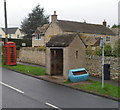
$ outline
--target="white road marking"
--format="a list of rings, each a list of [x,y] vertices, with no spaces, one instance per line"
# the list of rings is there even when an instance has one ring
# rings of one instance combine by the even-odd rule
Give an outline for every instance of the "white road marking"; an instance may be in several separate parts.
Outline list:
[[[56,109],[61,110],[63,110],[58,107],[52,104],[46,102],[45,104]]]
[[[16,88],[9,85],[2,82],[0,82],[0,84],[4,85],[5,86],[14,90],[20,93],[24,94],[24,92]]]

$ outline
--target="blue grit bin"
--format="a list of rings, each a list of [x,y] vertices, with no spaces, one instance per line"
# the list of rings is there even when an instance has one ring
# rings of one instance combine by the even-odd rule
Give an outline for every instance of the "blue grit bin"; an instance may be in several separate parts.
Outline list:
[[[81,68],[77,69],[70,69],[69,71],[69,75],[68,76],[71,82],[75,82],[86,81],[88,78],[89,74],[86,70],[85,68]]]

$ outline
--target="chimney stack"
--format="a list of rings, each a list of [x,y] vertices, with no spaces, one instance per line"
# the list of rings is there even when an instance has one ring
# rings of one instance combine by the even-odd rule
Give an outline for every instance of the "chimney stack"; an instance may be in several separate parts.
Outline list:
[[[107,23],[104,19],[103,24],[106,28],[107,24]]]
[[[54,15],[51,15],[51,22],[55,22],[53,23],[57,22],[57,18],[56,11],[54,11]]]

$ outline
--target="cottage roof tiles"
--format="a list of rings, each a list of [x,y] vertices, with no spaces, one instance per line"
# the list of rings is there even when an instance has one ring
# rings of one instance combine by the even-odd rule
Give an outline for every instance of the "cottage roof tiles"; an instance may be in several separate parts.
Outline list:
[[[45,32],[47,28],[48,28],[49,24],[45,24],[41,27],[39,27],[36,29],[40,32],[46,33]]]
[[[96,37],[90,36],[92,37],[87,36],[84,40],[85,44],[88,46],[89,45],[93,46],[97,45],[98,46],[100,42],[100,37]]]
[[[71,43],[73,40],[78,34],[62,34],[64,35],[59,35],[53,36],[50,40],[46,45],[48,47],[68,47]],[[80,39],[82,40],[81,37]],[[83,41],[83,43],[84,43],[84,42]]]
[[[15,33],[18,28],[8,28],[7,30],[8,34],[15,34]],[[3,28],[2,29],[5,33],[5,28]]]
[[[112,35],[114,35],[114,33],[108,28],[102,25],[94,24],[83,23],[79,22],[69,21],[61,20],[57,20],[57,23],[64,32],[79,32],[84,33],[97,34]]]

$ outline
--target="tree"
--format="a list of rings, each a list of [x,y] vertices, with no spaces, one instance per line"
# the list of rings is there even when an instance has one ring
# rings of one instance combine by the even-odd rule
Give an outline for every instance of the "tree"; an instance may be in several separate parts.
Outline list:
[[[117,25],[115,24],[111,27],[114,28],[120,28],[120,25]]]
[[[44,8],[40,8],[40,5],[37,5],[32,11],[32,12],[27,15],[29,16],[25,18],[21,23],[22,24],[21,27],[22,31],[28,35],[29,36],[31,36],[33,34],[37,27],[41,26],[45,24],[49,23],[49,16],[48,15],[44,15]]]

